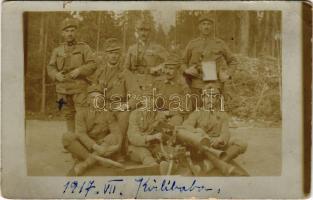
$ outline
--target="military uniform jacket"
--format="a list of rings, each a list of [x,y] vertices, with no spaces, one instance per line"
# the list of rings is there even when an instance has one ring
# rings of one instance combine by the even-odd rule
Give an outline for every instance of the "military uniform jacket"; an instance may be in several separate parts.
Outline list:
[[[220,81],[225,81],[220,78],[221,73],[227,73],[231,65],[237,64],[237,61],[223,40],[217,38],[211,39],[205,39],[200,37],[190,41],[185,50],[183,58],[186,68],[195,65],[200,65],[201,59],[206,60],[211,60],[216,62],[217,70],[217,75]],[[206,83],[202,79],[202,75],[200,71],[199,77],[192,79],[191,86],[195,88],[202,88]]]
[[[144,74],[145,73],[149,73],[149,68],[154,67],[164,62],[168,55],[167,51],[160,45],[154,44],[155,43],[150,43],[144,46],[138,43],[129,47],[126,57],[125,62],[125,67],[134,73]]]
[[[113,115],[109,112],[97,111],[93,111],[88,107],[82,107],[77,110],[75,118],[75,123],[76,133],[79,139],[87,148],[87,149],[91,150],[94,144],[100,144],[104,142],[113,145],[120,144],[122,141],[122,135],[120,131],[116,120]]]
[[[193,128],[201,128],[208,136],[217,137],[217,136],[225,134],[229,134],[228,125],[228,115],[224,112],[215,111],[213,112],[211,111],[201,110],[199,111],[195,111],[190,114],[187,119],[183,122],[183,126]]]
[[[164,110],[177,111],[178,111],[177,107],[180,107],[184,110],[179,112],[181,112],[189,110],[191,110],[191,102],[186,102],[186,94],[190,94],[190,90],[185,80],[182,76],[178,76],[171,80],[166,80],[168,79],[164,76],[159,76],[161,77],[156,78],[154,82],[153,88],[157,89],[156,90],[156,97],[160,95],[163,98],[157,98],[157,100],[156,104],[161,108],[164,103]],[[179,101],[181,106],[178,106],[176,102],[174,101],[178,102]]]
[[[149,145],[150,144],[146,142],[146,136],[154,133],[154,127],[157,120],[166,117],[161,112],[147,111],[143,111],[136,109],[138,110],[135,110],[130,114],[128,131],[127,133],[130,144],[136,146],[148,147]]]
[[[140,89],[148,91],[148,90],[152,89],[152,85],[154,78],[150,73],[151,67],[156,67],[164,62],[168,55],[167,51],[161,46],[153,43],[150,43],[144,46],[138,43],[129,47],[125,60],[124,64],[124,68],[132,73]]]
[[[112,67],[108,64],[101,64],[103,65],[99,65],[97,69],[91,78],[93,84],[98,85],[98,89],[99,87],[104,94],[104,89],[105,91],[105,96],[107,101],[114,101],[116,96],[118,102],[119,98],[120,99],[125,102],[129,93],[130,96],[128,102],[130,107],[134,107],[136,103],[136,101],[131,97],[137,95],[139,90],[134,87],[132,81],[131,76],[127,76],[127,72],[121,70],[120,65],[118,66]]]
[[[65,43],[54,49],[49,63],[47,67],[47,71],[50,78],[54,81],[56,81],[56,92],[60,94],[73,94],[82,92],[86,88],[88,84],[86,80],[86,76],[92,74],[96,68],[96,66],[93,54],[90,48],[87,44],[81,42],[77,42],[71,46],[66,45]],[[63,72],[66,78],[65,82],[58,82],[54,76],[59,72]],[[67,74],[71,71],[78,68],[80,71],[80,75],[75,79],[73,79]]]

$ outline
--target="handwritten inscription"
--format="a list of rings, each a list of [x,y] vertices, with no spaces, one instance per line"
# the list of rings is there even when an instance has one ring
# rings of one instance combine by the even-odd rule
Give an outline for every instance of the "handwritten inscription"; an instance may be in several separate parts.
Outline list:
[[[122,179],[113,179],[106,181],[100,185],[96,185],[95,180],[84,181],[80,182],[76,180],[72,181],[67,181],[64,187],[63,194],[77,194],[81,195],[85,197],[90,196],[120,197],[123,196],[123,192],[121,189],[121,185],[126,184],[136,188],[133,189],[125,187],[130,191],[124,191],[128,193],[128,198],[136,198],[140,196],[140,194],[145,193],[163,192],[166,193],[172,192],[179,193],[197,193],[220,194],[220,188],[214,189],[200,183],[196,178],[189,182],[179,182],[173,179],[163,179],[159,180],[148,177],[137,177],[133,179],[134,182],[129,183]],[[130,194],[133,190],[136,194]]]
[[[151,192],[177,192],[181,193],[196,192],[200,193],[203,192],[209,192],[213,191],[213,188],[210,188],[204,185],[198,183],[196,179],[189,183],[183,182],[185,183],[179,183],[175,180],[169,179],[164,179],[160,181],[155,180],[157,179],[145,178],[141,177],[134,180],[138,184],[137,191],[135,198],[137,198],[140,192],[146,192],[144,193]],[[216,193],[220,193],[220,189],[218,189]]]
[[[58,105],[58,109],[61,110],[66,103],[63,99],[62,97],[61,99],[60,99],[57,101],[56,102]]]
[[[120,191],[118,191],[117,187],[119,183],[123,182],[123,179],[113,179],[105,182],[101,187],[97,187],[94,180],[87,181],[83,181],[82,184],[75,180],[73,181],[69,181],[64,185],[64,189],[63,194],[68,193],[77,194],[81,194],[85,197],[92,193],[98,195],[113,195],[118,194],[121,196],[124,194]]]

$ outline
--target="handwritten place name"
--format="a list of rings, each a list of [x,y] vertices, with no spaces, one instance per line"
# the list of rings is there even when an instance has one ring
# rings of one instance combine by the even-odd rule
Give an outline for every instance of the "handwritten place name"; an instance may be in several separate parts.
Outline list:
[[[124,193],[129,193],[134,190],[137,193],[133,194],[129,194],[128,198],[132,198],[131,196],[133,195],[133,198],[136,198],[142,193],[164,192],[165,193],[175,192],[176,193],[190,193],[194,192],[199,193],[210,192],[210,194],[216,193],[219,194],[220,192],[220,188],[216,189],[211,188],[203,184],[200,184],[198,180],[194,179],[189,182],[185,181],[183,182],[179,182],[174,179],[165,179],[157,180],[150,177],[137,177],[133,179],[134,183],[131,181],[126,181],[122,179],[111,179],[100,184],[96,185],[95,180],[81,181],[82,182],[75,180],[71,181],[67,181],[64,185],[63,194],[75,194],[81,195],[85,197],[90,196],[96,196],[115,197],[117,198],[123,196]],[[123,192],[120,187],[125,184],[130,185],[135,189],[125,187],[128,191]]]
[[[154,192],[175,192],[182,193],[199,192],[197,193],[206,192],[212,192],[214,188],[210,188],[202,184],[198,183],[196,179],[189,183],[183,182],[185,183],[179,183],[175,180],[169,179],[164,179],[160,181],[155,180],[157,179],[145,178],[142,177],[140,178],[135,179],[135,181],[138,185],[137,190],[135,197],[136,199],[140,193],[141,192],[147,193]],[[217,193],[220,193],[220,189],[217,189]]]

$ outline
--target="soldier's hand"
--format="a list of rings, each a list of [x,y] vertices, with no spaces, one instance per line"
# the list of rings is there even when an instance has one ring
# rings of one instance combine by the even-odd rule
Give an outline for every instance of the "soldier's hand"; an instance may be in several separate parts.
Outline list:
[[[199,74],[197,69],[196,66],[192,66],[188,68],[183,72],[186,74],[193,76],[198,76]]]
[[[79,69],[75,69],[73,70],[69,73],[70,77],[74,79],[75,78],[80,75],[80,70]]]
[[[105,146],[97,145],[99,144],[94,144],[92,148],[93,148],[95,152],[99,155],[103,155],[104,154],[106,150]]]
[[[152,135],[147,135],[146,137],[146,141],[149,142],[154,140],[158,140],[161,141],[162,135],[161,133],[157,133]]]
[[[196,128],[195,127],[194,132],[196,132],[206,135],[205,131],[201,128]]]
[[[212,147],[215,148],[221,148],[225,146],[226,144],[226,142],[224,138],[220,136],[216,138],[212,138],[211,143]]]
[[[59,82],[63,82],[65,80],[65,76],[64,76],[63,72],[58,72],[58,74],[57,72],[55,76],[56,80],[58,80]]]
[[[219,73],[219,77],[222,83],[223,82],[224,82],[232,78],[231,77],[227,72],[222,71]]]
[[[162,63],[161,65],[159,65],[155,67],[151,67],[150,70],[150,74],[155,75],[159,75],[162,71],[163,67]]]
[[[157,140],[161,141],[162,139],[162,133],[156,133],[158,134],[154,134],[154,139]]]

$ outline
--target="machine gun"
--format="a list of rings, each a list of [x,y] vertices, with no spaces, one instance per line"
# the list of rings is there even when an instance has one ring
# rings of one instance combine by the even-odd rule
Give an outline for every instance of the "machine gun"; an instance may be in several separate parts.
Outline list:
[[[189,149],[193,149],[198,151],[204,155],[213,165],[217,169],[224,175],[228,176],[231,175],[242,175],[236,168],[236,167],[231,164],[224,161],[221,158],[225,156],[226,152],[224,151],[212,148],[210,144],[210,138],[206,136],[199,132],[192,132],[184,127],[182,126],[178,126],[174,127],[164,122],[160,122],[156,128],[156,130],[162,133],[164,137],[167,144],[172,145],[181,145]],[[165,155],[169,161],[173,160],[173,154]],[[191,160],[188,156],[189,152],[186,152],[187,162],[192,165]],[[162,143],[161,146],[161,151],[164,152],[162,149]],[[193,168],[191,171],[195,171]]]

